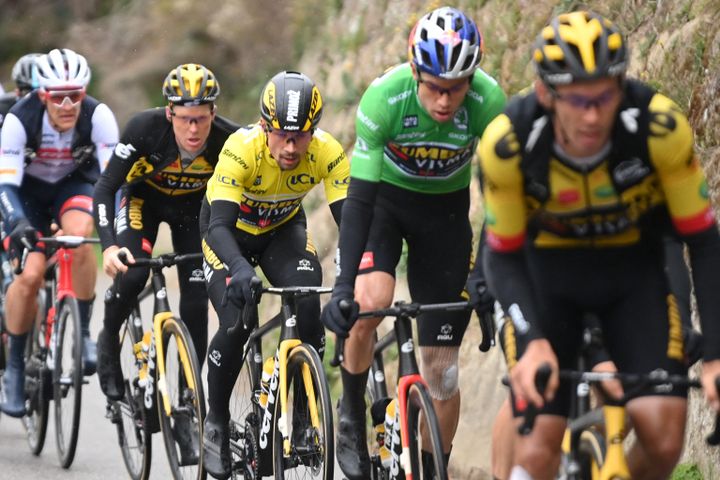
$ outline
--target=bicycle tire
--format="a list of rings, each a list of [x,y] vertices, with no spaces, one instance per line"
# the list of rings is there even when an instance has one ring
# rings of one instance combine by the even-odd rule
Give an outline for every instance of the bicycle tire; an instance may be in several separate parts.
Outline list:
[[[120,337],[121,346],[120,351],[121,366],[125,387],[125,395],[123,399],[113,403],[111,407],[116,416],[112,419],[116,426],[118,439],[126,469],[132,480],[147,480],[150,475],[152,452],[152,445],[151,434],[148,427],[147,412],[143,402],[143,391],[138,386],[139,371],[133,347],[142,339],[142,325],[135,327],[134,318],[140,318],[136,308],[125,324]]]
[[[579,448],[580,472],[581,479],[586,480],[600,480],[600,470],[603,466],[606,452],[606,448],[605,439],[601,433],[593,429],[586,429],[581,432]]]
[[[56,331],[56,342],[54,358],[53,383],[53,397],[55,409],[55,424],[56,448],[61,466],[66,469],[70,467],[74,459],[78,440],[82,395],[83,376],[82,365],[82,340],[79,309],[77,299],[71,297],[67,297],[62,300],[58,309],[54,327]]]
[[[39,296],[38,318],[28,335],[25,353],[25,376],[26,414],[23,418],[23,424],[25,428],[28,445],[33,455],[38,456],[42,452],[45,443],[49,416],[49,403],[51,383],[49,370],[46,365],[46,348],[44,338],[44,334],[40,328],[41,322],[40,317],[45,310],[44,305],[44,290],[40,289],[43,294]]]
[[[207,474],[202,466],[203,449],[201,445],[203,423],[205,416],[205,400],[200,368],[193,343],[186,325],[179,319],[171,316],[162,323],[163,360],[165,367],[165,381],[168,389],[163,393],[159,386],[157,392],[157,402],[161,429],[171,471],[175,478],[193,478],[204,480]],[[196,463],[183,465],[175,432],[175,427],[181,416],[188,420],[192,432],[198,435],[193,441],[198,451],[198,459]],[[169,417],[163,407],[165,393],[171,406],[171,412]]]
[[[437,417],[433,406],[431,397],[425,386],[421,383],[415,382],[408,387],[406,408],[409,443],[410,463],[414,478],[431,478],[441,480],[447,480],[448,476],[444,460],[440,430]],[[434,459],[432,476],[426,475],[422,468],[422,458],[421,449],[432,453]],[[421,418],[425,425],[429,441],[423,441],[421,434]]]
[[[256,385],[259,385],[259,377],[254,377],[254,371],[258,375],[262,368],[262,355],[257,351],[258,359],[255,358],[255,352],[250,352],[242,366],[237,378],[231,394],[229,406],[230,412],[230,449],[232,469],[231,476],[232,480],[240,480],[248,478],[260,478],[259,473],[261,467],[259,455],[258,438],[258,420],[260,416],[260,410],[256,398]]]
[[[333,413],[328,384],[319,355],[313,347],[307,344],[300,344],[290,351],[287,362],[288,397],[287,402],[291,444],[291,456],[286,458],[283,452],[283,439],[280,429],[279,419],[281,414],[280,399],[275,402],[275,411],[273,419],[273,459],[275,471],[275,478],[287,479],[300,478],[320,478],[326,480],[332,480],[334,475],[334,440]],[[319,428],[311,426],[306,407],[301,407],[303,417],[297,421],[297,406],[294,398],[297,381],[301,379],[299,373],[305,366],[308,370],[309,377],[312,382],[319,422]],[[294,441],[294,427],[300,424],[307,428],[303,435],[308,446],[301,448]],[[305,405],[310,403],[304,397]]]

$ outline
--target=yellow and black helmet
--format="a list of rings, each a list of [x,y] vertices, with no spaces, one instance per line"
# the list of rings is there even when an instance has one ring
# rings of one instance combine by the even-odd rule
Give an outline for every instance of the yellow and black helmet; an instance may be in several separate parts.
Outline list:
[[[628,53],[623,36],[615,24],[598,14],[586,10],[558,15],[539,34],[534,45],[533,60],[538,74],[546,85],[560,85],[606,77],[623,76],[626,70]]]
[[[260,101],[260,107],[261,115],[269,128],[293,131],[308,131],[314,129],[320,121],[322,115],[323,103],[319,90],[310,78],[300,72],[284,71],[275,75],[266,85],[263,90]]]
[[[211,103],[213,104],[220,92],[219,84],[215,76],[211,70],[202,65],[198,64],[189,63],[180,65],[170,71],[166,77],[163,86],[163,96],[168,103],[185,106],[190,106]]]

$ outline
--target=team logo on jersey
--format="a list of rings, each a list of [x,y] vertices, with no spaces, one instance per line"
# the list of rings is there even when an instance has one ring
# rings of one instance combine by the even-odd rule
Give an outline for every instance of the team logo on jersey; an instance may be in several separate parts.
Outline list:
[[[301,174],[290,176],[286,181],[286,185],[291,191],[298,192],[304,192],[308,190],[314,186],[318,181],[311,175],[307,173],[301,173]]]
[[[403,127],[406,128],[413,128],[418,126],[418,116],[416,115],[408,115],[403,118]]]
[[[455,114],[454,119],[453,117],[453,122],[456,128],[463,130],[467,130],[469,121],[467,109],[464,107],[460,107]]]
[[[445,178],[452,175],[469,163],[472,157],[474,148],[474,142],[461,147],[445,143],[417,143],[400,145],[388,142],[384,150],[385,155],[406,175],[411,177],[436,178]]]
[[[154,168],[152,164],[147,161],[147,157],[141,157],[133,164],[131,168],[126,177],[126,181],[130,182],[135,179],[142,177],[152,172],[153,172]],[[118,149],[116,147],[116,152]]]
[[[270,201],[251,198],[244,195],[241,201],[238,221],[242,224],[252,227],[266,228],[272,225],[277,225],[291,216],[296,212],[302,200],[303,196],[279,201]]]

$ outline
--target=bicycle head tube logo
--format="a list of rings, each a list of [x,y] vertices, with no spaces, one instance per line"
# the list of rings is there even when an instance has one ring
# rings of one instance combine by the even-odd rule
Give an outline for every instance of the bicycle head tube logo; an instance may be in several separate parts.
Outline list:
[[[269,391],[263,417],[260,435],[260,448],[264,451],[268,446],[268,435],[271,430],[273,419],[274,406],[276,399],[276,394],[278,390],[279,364],[277,352],[275,358],[273,373],[269,383]]]
[[[297,323],[295,314],[293,315],[287,319],[285,323],[287,327],[295,327]]]
[[[166,287],[163,287],[157,292],[156,297],[159,299],[163,299],[167,297],[167,292],[165,288]]]
[[[413,352],[414,348],[412,339],[410,339],[401,345],[401,351],[404,353],[409,353]]]
[[[374,380],[376,383],[380,383],[385,381],[385,377],[384,372],[378,370],[374,372]]]

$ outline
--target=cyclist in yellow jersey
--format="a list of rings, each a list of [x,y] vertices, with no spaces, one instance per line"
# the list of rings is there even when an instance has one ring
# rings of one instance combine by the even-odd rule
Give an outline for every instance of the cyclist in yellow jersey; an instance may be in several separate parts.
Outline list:
[[[621,371],[642,373],[662,369],[674,374],[686,371],[681,321],[664,272],[662,237],[669,223],[688,246],[695,290],[704,336],[703,384],[710,405],[718,410],[718,395],[712,382],[720,372],[720,298],[716,294],[720,264],[720,240],[703,172],[693,149],[693,135],[687,119],[671,100],[637,81],[626,79],[627,50],[623,36],[614,24],[595,13],[579,11],[558,16],[539,34],[532,57],[539,76],[534,92],[514,99],[486,130],[479,147],[484,179],[487,243],[482,260],[490,289],[510,318],[504,338],[512,388],[517,398],[543,408],[532,433],[516,442],[511,480],[552,478],[557,469],[569,398],[568,385],[558,381],[557,368],[573,368],[579,347],[583,312],[598,316],[609,356]],[[633,478],[661,479],[669,475],[681,454],[687,407],[686,390],[661,393],[638,391],[626,405],[638,438],[627,457]],[[553,371],[544,396],[535,389],[534,380],[538,366],[549,362]]]
[[[346,196],[349,174],[349,162],[340,144],[328,133],[316,128],[322,113],[323,103],[319,90],[305,74],[285,71],[274,76],[264,88],[261,99],[261,121],[247,128],[239,130],[228,138],[208,188],[201,212],[205,273],[209,296],[218,314],[220,327],[208,348],[208,396],[209,408],[204,431],[205,469],[216,478],[227,478],[230,472],[228,425],[230,395],[241,366],[242,348],[250,331],[240,328],[232,335],[227,331],[236,321],[240,307],[253,302],[250,283],[255,274],[254,266],[259,265],[270,283],[276,286],[316,286],[322,283],[321,266],[314,246],[307,232],[305,214],[301,203],[306,194],[318,184],[322,184],[335,221],[339,225],[342,205]],[[301,338],[315,347],[322,356],[325,344],[323,324],[319,321],[320,305],[317,295],[297,300],[297,321]]]

